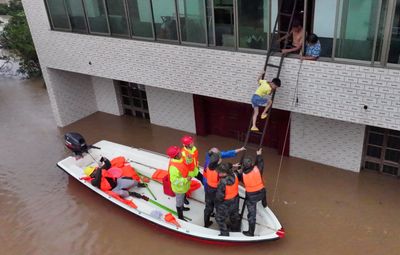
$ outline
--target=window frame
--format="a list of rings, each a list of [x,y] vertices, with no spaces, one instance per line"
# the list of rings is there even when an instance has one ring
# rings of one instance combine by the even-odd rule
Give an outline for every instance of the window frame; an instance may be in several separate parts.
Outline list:
[[[207,9],[206,0],[204,0],[202,1],[204,10],[203,16],[204,24],[203,22],[203,27],[205,35],[205,43],[201,43],[184,41],[182,39],[182,28],[180,16],[179,7],[179,0],[175,0],[178,19],[179,27],[179,32],[178,30],[180,40],[180,44],[184,45],[193,46],[200,46],[207,47],[208,45],[208,35],[207,16]]]
[[[128,24],[129,28],[130,38],[134,39],[150,41],[155,41],[155,28],[154,21],[153,8],[151,0],[147,0],[149,4],[150,7],[151,21],[152,37],[148,37],[138,36],[134,35],[134,32],[132,27],[132,23],[131,15],[129,11],[129,5],[128,0],[125,0],[126,5],[125,5],[127,16]],[[132,13],[132,17],[134,16]]]
[[[86,10],[87,12],[87,7],[85,1],[86,0],[81,0],[83,4],[85,12],[86,19],[87,24],[88,34],[96,35],[109,36],[111,37],[111,30],[109,22],[108,13],[106,2],[105,0],[102,0],[103,6],[104,6],[106,22],[107,22],[108,33],[97,32],[93,32],[91,29],[89,20]],[[126,38],[125,36],[124,38]]]
[[[70,32],[74,33],[85,34],[89,34],[89,26],[87,22],[87,16],[85,6],[83,0],[78,0],[81,2],[83,10],[83,14],[85,25],[85,29],[84,33],[83,31],[81,32],[77,31],[73,31],[71,22],[70,21],[71,26],[71,30]],[[66,5],[65,0],[64,1],[65,7],[67,11],[69,21],[70,19],[71,21]]]
[[[48,17],[50,21],[51,28],[56,31],[59,31],[72,32],[72,28],[68,12],[66,8],[65,0],[62,0],[63,6],[63,8],[67,16],[68,23],[69,27],[68,29],[64,28],[56,28],[54,25],[53,17],[52,17],[48,2],[48,0],[45,0],[45,4],[47,11]]]
[[[173,44],[182,44],[180,38],[179,18],[178,13],[177,4],[176,0],[173,0],[175,7],[175,23],[176,27],[177,39],[176,40],[170,39],[158,38],[157,35],[156,25],[154,15],[154,8],[153,1],[155,0],[150,0],[151,5],[152,17],[153,24],[154,38],[155,41],[163,42],[167,42]]]

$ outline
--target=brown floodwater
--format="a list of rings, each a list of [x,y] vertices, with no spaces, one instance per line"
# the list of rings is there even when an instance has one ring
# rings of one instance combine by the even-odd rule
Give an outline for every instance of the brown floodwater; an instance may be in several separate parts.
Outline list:
[[[205,254],[209,255],[218,254],[400,254],[400,179],[369,172],[357,174],[295,158],[285,157],[280,175],[275,201],[272,203],[280,158],[273,149],[265,149],[266,171],[265,175],[269,204],[288,233],[283,240],[230,247],[206,244],[181,238],[152,225],[104,200],[56,167],[56,163],[69,155],[63,144],[63,133],[70,131],[77,131],[84,135],[89,144],[104,139],[123,144],[163,152],[168,145],[177,144],[183,132],[150,124],[146,121],[129,117],[118,117],[103,113],[97,113],[64,128],[57,128],[53,118],[47,93],[41,80],[32,81],[0,78],[0,254]],[[216,136],[196,137],[201,156],[211,145],[224,149],[240,147],[240,142]]]

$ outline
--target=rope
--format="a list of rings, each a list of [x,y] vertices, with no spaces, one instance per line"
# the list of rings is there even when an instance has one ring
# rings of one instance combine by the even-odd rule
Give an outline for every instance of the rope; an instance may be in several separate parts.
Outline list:
[[[275,199],[277,193],[279,181],[281,170],[283,163],[284,152],[285,152],[287,140],[288,135],[291,121],[292,115],[292,111],[290,111],[290,113],[287,126],[286,131],[283,148],[282,152],[278,169],[278,173],[277,178],[275,183],[275,187],[272,200],[272,206],[274,205]],[[301,59],[299,70],[298,70],[296,83],[295,94],[293,98],[292,106],[298,103],[298,89],[300,72],[302,67],[303,62]]]

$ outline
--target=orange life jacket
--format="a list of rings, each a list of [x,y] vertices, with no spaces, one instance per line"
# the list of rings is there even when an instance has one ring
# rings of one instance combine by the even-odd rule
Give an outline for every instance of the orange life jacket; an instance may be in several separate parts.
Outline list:
[[[194,147],[194,151],[193,153],[188,149],[184,146],[183,145],[181,152],[185,162],[187,162],[187,160],[190,156],[191,158],[191,163],[187,164],[187,166],[189,170],[190,171],[194,169],[198,166],[198,151],[196,147]]]
[[[247,173],[248,174],[243,173],[243,182],[247,193],[248,192],[256,192],[264,188],[264,185],[259,168],[256,165],[251,172]]]
[[[129,165],[126,165],[121,168],[122,172],[122,177],[128,177],[132,178],[132,179],[137,181],[140,182],[141,180],[140,178],[134,169],[134,168]]]
[[[183,178],[186,178],[188,176],[189,170],[188,166],[185,163],[184,159],[181,158],[180,160],[173,160],[171,159],[169,163],[168,171],[171,166],[173,166],[177,168],[181,174]]]
[[[218,173],[216,170],[212,170],[207,167],[205,172],[205,176],[207,180],[207,184],[208,186],[213,188],[217,188],[219,182],[219,178]]]
[[[230,185],[226,185],[225,196],[224,200],[229,200],[235,198],[237,195],[238,197],[239,182],[237,177],[235,174],[235,180],[234,184]]]
[[[117,178],[114,177],[113,174],[110,173],[106,170],[102,169],[102,174],[101,178],[100,189],[104,191],[109,191],[113,188],[112,187],[108,181],[107,178],[112,178],[115,182]]]

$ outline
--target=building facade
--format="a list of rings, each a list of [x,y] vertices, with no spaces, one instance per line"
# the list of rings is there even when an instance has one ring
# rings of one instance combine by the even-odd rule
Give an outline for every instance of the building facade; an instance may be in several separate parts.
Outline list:
[[[256,79],[264,64],[268,41],[274,39],[270,32],[277,16],[279,24],[284,25],[278,13],[279,0],[28,0],[22,0],[42,67],[57,125],[64,126],[98,111],[118,115],[127,114],[149,119],[152,123],[202,135],[213,134],[242,138],[251,114],[250,99],[257,86]],[[285,58],[281,74],[282,86],[276,95],[269,131],[266,140],[267,145],[282,149],[287,124],[290,120],[289,155],[357,172],[364,168],[394,175],[400,175],[400,34],[399,30],[400,0],[301,0],[297,11],[304,23],[305,31],[317,33],[323,49],[319,61],[300,61],[296,55]],[[267,68],[267,77],[275,77],[274,71]],[[272,62],[278,63],[279,57],[272,57]]]

